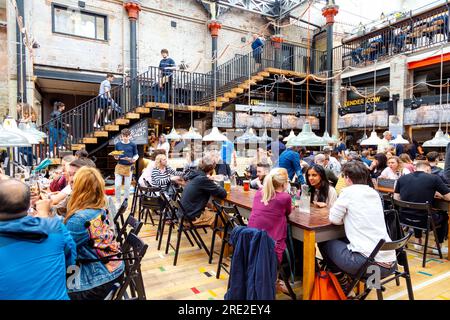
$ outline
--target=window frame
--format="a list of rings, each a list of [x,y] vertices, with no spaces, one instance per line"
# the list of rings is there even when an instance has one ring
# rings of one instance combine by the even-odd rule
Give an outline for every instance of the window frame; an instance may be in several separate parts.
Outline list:
[[[97,12],[89,11],[90,10],[79,9],[80,13],[95,17],[95,24],[94,22],[95,30],[95,38],[69,33],[58,31],[56,29],[55,9],[62,9],[68,10],[72,8],[66,5],[55,3],[51,4],[52,28],[52,33],[64,35],[83,39],[87,39],[96,41],[105,42],[109,42],[108,35],[108,30],[109,32],[108,26],[109,22],[108,15],[102,14]],[[97,34],[98,30],[97,25],[97,18],[103,18],[105,23],[104,28],[104,38],[106,39],[101,39],[97,38]]]

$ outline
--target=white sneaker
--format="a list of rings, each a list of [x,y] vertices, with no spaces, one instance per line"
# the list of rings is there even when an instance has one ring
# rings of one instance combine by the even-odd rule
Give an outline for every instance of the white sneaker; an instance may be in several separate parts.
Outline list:
[[[97,124],[94,124],[93,127],[98,129],[102,127],[101,126]]]
[[[413,245],[413,246],[415,250],[422,251],[423,251],[423,246],[416,244]]]

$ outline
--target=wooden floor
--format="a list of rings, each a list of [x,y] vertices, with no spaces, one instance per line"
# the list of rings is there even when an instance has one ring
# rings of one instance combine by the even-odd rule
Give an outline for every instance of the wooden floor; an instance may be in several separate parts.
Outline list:
[[[177,300],[181,299],[192,300],[222,300],[227,289],[228,275],[222,271],[220,279],[215,279],[218,257],[216,254],[212,264],[208,264],[207,254],[196,246],[192,247],[183,235],[177,266],[173,266],[174,251],[170,248],[168,254],[164,253],[165,244],[158,252],[156,239],[157,217],[154,226],[146,224],[138,235],[150,246],[143,260],[142,271],[145,284],[147,299],[152,300]],[[411,269],[412,281],[416,300],[450,300],[450,262],[445,259],[438,259],[435,255],[430,255],[425,269],[421,267],[422,255],[412,252],[408,252],[408,257]],[[388,285],[383,297],[387,300],[408,300],[405,283],[402,278],[399,288],[393,282]],[[201,233],[206,245],[210,246],[212,232],[208,229],[208,234]],[[294,289],[299,297],[301,294],[300,285],[296,284]],[[277,294],[277,299],[290,299],[285,294]],[[221,240],[217,238],[215,250],[219,252]],[[367,299],[376,299],[376,295],[373,291]],[[172,238],[172,242],[175,246],[176,233]],[[166,231],[163,240],[167,239]]]

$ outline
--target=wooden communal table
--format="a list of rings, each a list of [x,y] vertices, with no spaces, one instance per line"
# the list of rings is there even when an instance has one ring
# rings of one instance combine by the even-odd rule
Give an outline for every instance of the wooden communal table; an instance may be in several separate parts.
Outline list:
[[[320,209],[312,208],[310,213],[301,213],[297,207],[289,217],[289,222],[292,227],[292,237],[303,242],[303,300],[309,300],[312,292],[314,282],[315,270],[315,244],[326,241],[340,238],[345,236],[344,227],[340,226],[332,225],[329,221],[328,217],[329,213],[328,209]],[[238,207],[241,214],[244,218],[249,218],[250,216],[254,195],[256,194],[256,190],[244,191],[241,187],[232,188],[225,201],[230,204],[234,204]]]
[[[435,198],[434,204],[434,208],[446,211],[450,216],[450,202],[443,199],[437,198]],[[383,193],[389,193],[393,194],[394,193],[394,189],[380,187],[376,187],[376,191],[377,190]],[[447,247],[450,248],[450,218],[448,221],[449,226],[448,231],[448,240]],[[450,252],[448,252],[447,256],[447,260],[450,260]]]

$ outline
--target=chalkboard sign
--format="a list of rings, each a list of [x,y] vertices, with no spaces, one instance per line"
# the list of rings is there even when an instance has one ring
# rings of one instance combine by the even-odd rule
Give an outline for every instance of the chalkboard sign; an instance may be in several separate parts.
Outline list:
[[[213,126],[220,128],[233,128],[233,112],[217,111],[215,115],[213,117]]]
[[[138,145],[144,145],[148,144],[148,123],[147,119],[145,119],[135,124],[129,128],[131,132],[131,142],[133,142]],[[120,134],[111,139],[109,143],[110,145],[114,145],[119,142],[120,142]]]

